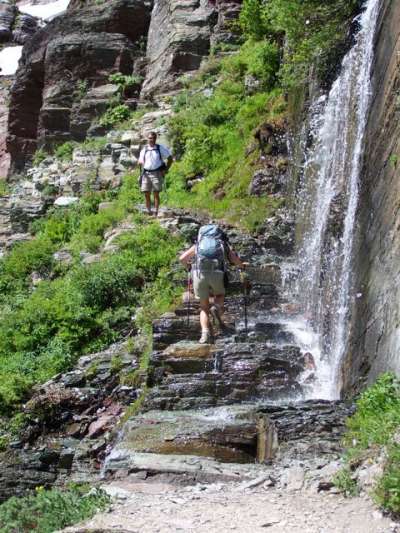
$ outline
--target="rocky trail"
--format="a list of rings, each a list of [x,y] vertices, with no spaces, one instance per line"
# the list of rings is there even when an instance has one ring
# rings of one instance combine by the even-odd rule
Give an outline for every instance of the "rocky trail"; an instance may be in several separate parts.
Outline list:
[[[32,422],[4,460],[0,478],[0,495],[22,494],[28,487],[58,485],[70,480],[100,485],[115,498],[111,510],[67,531],[200,531],[252,530],[329,532],[338,531],[399,531],[391,520],[382,516],[366,495],[371,479],[366,471],[364,498],[344,500],[331,480],[340,467],[341,441],[346,418],[353,408],[344,402],[312,399],[315,379],[302,349],[288,324],[297,317],[298,308],[283,290],[281,266],[287,258],[277,253],[287,236],[263,237],[254,238],[231,227],[226,227],[231,243],[251,265],[248,270],[251,286],[247,297],[248,328],[245,332],[242,286],[237,272],[232,272],[226,303],[226,319],[229,329],[216,335],[215,344],[201,345],[197,342],[200,335],[197,303],[186,295],[179,307],[153,322],[153,347],[147,374],[139,372],[136,383],[124,383],[123,377],[139,368],[139,352],[129,351],[124,341],[102,352],[82,357],[72,371],[55,377],[36,392],[25,408],[32,414]],[[204,220],[187,212],[164,208],[162,212],[161,225],[190,239]],[[146,391],[136,415],[126,416],[129,406]],[[131,231],[123,225],[113,231]],[[116,355],[119,363],[118,372],[114,369]]]
[[[398,531],[395,523],[378,512],[368,497],[346,500],[337,491],[331,480],[340,467],[340,439],[351,407],[341,402],[309,400],[313,384],[302,350],[282,319],[296,313],[296,306],[285,298],[282,291],[280,265],[282,258],[260,238],[256,239],[226,227],[232,243],[245,259],[250,261],[251,290],[248,297],[248,332],[244,331],[243,296],[237,274],[233,275],[227,299],[226,316],[230,329],[217,335],[215,344],[199,345],[198,306],[190,299],[190,312],[187,316],[187,301],[174,311],[166,314],[153,324],[153,350],[150,359],[149,391],[139,413],[124,424],[111,451],[106,457],[102,468],[103,488],[117,499],[112,510],[68,531],[166,531],[260,531],[355,532],[362,531],[381,532]],[[166,209],[161,224],[167,227],[190,225],[195,229],[196,221],[185,216],[178,224]]]
[[[300,490],[294,486],[287,488],[272,487],[269,478],[264,482],[261,477],[256,487],[248,483],[218,483],[185,487],[162,483],[123,482],[107,485],[106,489],[116,497],[116,502],[108,512],[99,514],[86,523],[62,530],[66,533],[110,533],[114,531],[134,533],[148,533],[197,532],[201,533],[234,531],[247,533],[268,531],[274,533],[389,533],[399,531],[398,525],[375,509],[368,498],[345,499],[340,495],[309,490]]]

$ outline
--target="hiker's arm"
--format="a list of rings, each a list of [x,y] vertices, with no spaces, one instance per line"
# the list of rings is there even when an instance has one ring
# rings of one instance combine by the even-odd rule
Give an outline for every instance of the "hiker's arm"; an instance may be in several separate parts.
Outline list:
[[[186,266],[190,263],[191,259],[195,256],[195,251],[196,247],[194,244],[193,246],[183,253],[179,258],[180,262],[185,266]]]
[[[167,147],[163,145],[159,145],[160,147],[160,154],[162,157],[163,161],[164,161],[166,166],[166,170],[169,170],[173,162],[173,158],[171,153],[169,149]]]
[[[239,256],[235,251],[230,248],[228,258],[229,256],[229,261],[240,268],[245,268],[247,265],[247,263],[245,263],[241,260]]]
[[[142,167],[144,166],[144,161],[145,149],[142,149],[139,156],[138,164]]]

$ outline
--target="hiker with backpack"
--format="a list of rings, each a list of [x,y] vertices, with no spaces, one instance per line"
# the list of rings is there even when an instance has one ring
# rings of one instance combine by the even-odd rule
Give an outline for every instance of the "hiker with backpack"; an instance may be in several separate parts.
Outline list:
[[[173,161],[171,153],[164,145],[156,143],[157,135],[155,132],[150,132],[147,139],[148,143],[140,152],[138,163],[141,167],[141,172],[139,180],[141,192],[145,194],[145,201],[147,213],[152,216],[151,203],[151,192],[153,192],[154,200],[155,215],[157,218],[160,204],[159,194],[163,187],[164,179],[166,173],[170,167]]]
[[[200,343],[205,344],[213,342],[213,333],[210,321],[210,312],[222,329],[225,327],[222,316],[224,310],[225,280],[227,264],[231,263],[243,269],[247,266],[229,244],[227,236],[219,226],[214,224],[209,224],[199,228],[197,243],[184,252],[180,257],[180,262],[189,268],[191,264],[194,292],[196,297],[200,300],[200,314],[201,334]],[[212,307],[210,303],[210,298],[213,294],[214,299]]]

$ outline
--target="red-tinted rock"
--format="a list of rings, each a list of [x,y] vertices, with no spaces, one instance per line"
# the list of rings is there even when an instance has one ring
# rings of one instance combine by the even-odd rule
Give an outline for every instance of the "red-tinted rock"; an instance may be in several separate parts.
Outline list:
[[[99,109],[96,102],[92,108],[85,101],[85,112],[81,118],[80,104],[89,88],[107,83],[109,75],[115,72],[132,73],[134,59],[141,54],[139,43],[146,36],[150,20],[150,2],[135,0],[112,0],[103,5],[86,6],[81,9],[70,9],[66,15],[58,17],[37,33],[24,47],[21,63],[11,93],[7,147],[12,159],[12,172],[21,172],[38,146],[50,147],[72,138],[83,140],[91,122],[105,108]]]

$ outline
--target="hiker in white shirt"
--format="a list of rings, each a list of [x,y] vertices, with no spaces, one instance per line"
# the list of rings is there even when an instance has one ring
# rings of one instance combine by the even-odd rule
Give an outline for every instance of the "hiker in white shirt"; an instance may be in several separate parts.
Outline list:
[[[152,215],[151,206],[151,192],[153,192],[154,200],[155,216],[158,216],[159,204],[160,204],[159,193],[162,189],[165,174],[170,167],[173,161],[171,153],[168,148],[160,144],[156,144],[157,134],[151,131],[148,136],[148,144],[141,150],[139,158],[139,164],[141,168],[140,186],[141,190],[145,195],[146,208],[149,215]]]

